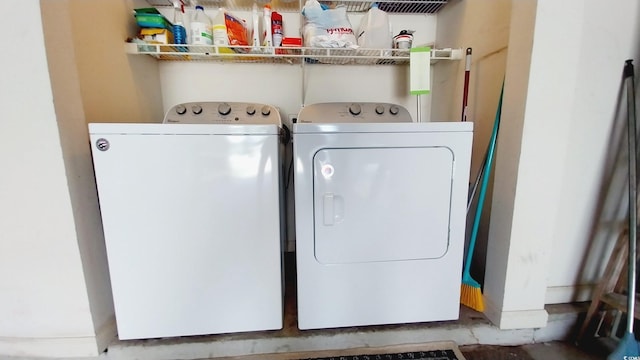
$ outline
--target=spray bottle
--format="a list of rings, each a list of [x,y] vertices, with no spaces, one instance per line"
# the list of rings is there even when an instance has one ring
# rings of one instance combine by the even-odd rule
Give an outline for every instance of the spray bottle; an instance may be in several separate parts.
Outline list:
[[[182,0],[173,0],[174,14],[172,30],[173,35],[175,44],[187,44],[187,35],[183,20],[184,5]],[[186,47],[179,47],[178,50],[183,52],[187,51]]]

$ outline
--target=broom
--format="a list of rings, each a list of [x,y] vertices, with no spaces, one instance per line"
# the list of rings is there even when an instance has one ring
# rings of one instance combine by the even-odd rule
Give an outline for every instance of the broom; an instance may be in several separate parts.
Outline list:
[[[628,238],[629,242],[627,277],[628,284],[627,299],[627,326],[625,334],[616,348],[607,358],[609,360],[615,360],[640,359],[640,344],[636,339],[634,333],[634,325],[636,282],[636,259],[637,223],[637,168],[636,154],[637,150],[636,131],[635,87],[634,82],[634,69],[632,60],[626,60],[624,70],[624,79],[627,88],[628,124],[629,168],[629,234]]]
[[[484,301],[482,296],[481,287],[479,283],[471,277],[470,270],[473,255],[482,211],[495,151],[496,142],[500,120],[504,87],[503,84],[496,113],[492,132],[487,151],[487,156],[480,191],[478,197],[478,202],[468,249],[462,278],[461,293],[461,303],[470,308],[480,312],[484,312]]]

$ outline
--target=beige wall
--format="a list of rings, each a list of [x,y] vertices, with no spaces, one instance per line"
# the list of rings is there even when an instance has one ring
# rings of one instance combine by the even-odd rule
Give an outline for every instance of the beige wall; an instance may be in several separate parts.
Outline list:
[[[136,35],[137,29],[132,10],[134,6],[130,1],[96,0],[88,1],[70,0],[68,10],[71,21],[70,28],[72,37],[84,112],[87,122],[160,122],[163,116],[162,99],[157,61],[151,57],[125,55],[124,44],[127,38]]]
[[[626,100],[620,91],[622,70],[625,59],[637,59],[640,54],[638,38],[638,2],[630,0],[619,2],[616,7],[603,12],[601,4],[595,0],[558,2],[549,0],[513,1],[505,90],[505,104],[499,138],[495,182],[492,211],[484,292],[490,306],[486,315],[503,328],[544,326],[546,322],[545,304],[590,299],[589,291],[581,291],[598,281],[612,243],[611,230],[620,225],[620,205],[626,201],[619,188],[607,194],[607,178],[614,167],[609,153],[621,146],[620,123],[625,121],[625,112],[617,113],[618,101]],[[605,217],[599,218],[599,205],[603,195],[612,195],[613,206],[605,212]]]
[[[78,240],[94,326],[99,348],[103,350],[114,337],[115,323],[107,262],[87,131],[87,122],[157,122],[162,116],[162,108],[157,63],[149,57],[131,57],[124,52],[123,44],[127,37],[137,31],[132,14],[133,5],[127,2],[70,0],[53,2],[43,0],[42,8],[45,37],[59,130],[63,146],[63,154],[69,186]]]
[[[0,77],[0,104],[5,111],[0,126],[0,167],[2,171],[0,178],[0,290],[0,354],[33,355],[46,348],[53,353],[63,350],[85,354],[91,353],[91,342],[70,340],[49,348],[47,343],[55,338],[78,339],[91,338],[94,334],[78,245],[72,206],[54,106],[54,98],[48,71],[38,1],[25,1],[20,4],[22,14],[29,14],[28,27],[23,18],[8,18],[5,22],[5,45],[12,50],[11,56],[2,56],[0,63],[5,70]]]
[[[112,1],[32,1],[21,2],[22,11],[31,15],[28,26],[21,20],[8,19],[8,46],[16,51],[0,60],[4,70],[0,84],[0,102],[6,110],[5,121],[0,122],[0,166],[4,170],[0,182],[0,309],[0,354],[31,356],[89,356],[99,354],[116,335],[107,263],[87,132],[87,122],[159,121],[163,113],[157,62],[149,57],[131,57],[124,52],[123,41],[137,30],[130,10],[134,7],[130,2]]]
[[[530,141],[524,171],[538,174],[537,178],[524,185],[523,189],[530,188],[544,189],[540,196],[523,195],[522,223],[528,222],[515,237],[533,233],[537,223],[526,209],[533,206],[550,208],[544,234],[554,245],[549,251],[546,303],[553,303],[590,299],[590,293],[584,290],[598,281],[620,227],[626,225],[628,168],[625,155],[620,156],[616,167],[612,157],[619,148],[626,152],[626,131],[619,132],[626,126],[626,94],[621,92],[623,67],[626,59],[635,59],[636,79],[640,57],[640,4],[633,0],[620,0],[611,8],[603,9],[601,2],[594,0],[583,1],[573,0],[559,6],[556,1],[538,0],[541,8],[538,14],[531,70],[533,74],[527,103],[526,134],[538,140]],[[608,178],[615,172],[615,176],[610,184]],[[550,198],[554,200],[554,207],[549,207]]]
[[[512,0],[453,0],[438,14],[437,47],[453,47],[472,48],[467,121],[474,122],[474,137],[471,172],[472,184],[479,171],[488,145],[492,130],[501,87],[505,75],[510,29]],[[461,117],[465,69],[465,61],[457,62],[440,62],[434,66],[434,87],[432,103],[432,120],[447,120],[460,121]],[[472,270],[473,278],[482,282],[484,275],[492,192],[492,186],[489,186],[485,201],[474,254]],[[469,239],[477,202],[477,197],[469,213],[467,237]]]
[[[113,338],[115,330],[115,321],[104,241],[90,153],[87,142],[87,134],[82,90],[80,84],[74,41],[73,22],[70,11],[71,5],[68,1],[45,2],[41,4],[51,82],[54,93],[57,122],[63,150],[63,157],[68,180],[69,193],[71,197],[79,250],[81,255],[83,272],[89,297],[90,311],[94,327],[92,335],[98,337],[98,345],[102,350]]]
[[[182,100],[201,100],[198,95],[232,96],[220,85],[225,69],[233,68],[237,73],[256,72],[253,82],[265,73],[274,84],[290,71],[266,65],[160,64],[150,57],[125,55],[122,41],[135,34],[130,1],[96,0],[34,1],[21,2],[22,11],[35,16],[26,27],[23,19],[6,18],[5,39],[14,54],[0,59],[4,69],[0,77],[0,104],[6,111],[0,125],[0,269],[0,354],[90,355],[102,347],[113,333],[111,299],[86,126],[88,122],[155,122],[161,120],[164,109]],[[573,1],[560,6],[548,0],[516,1],[453,0],[438,16],[436,46],[472,47],[474,51],[470,91],[470,120],[476,123],[472,179],[478,169],[491,128],[504,72],[509,90],[504,109],[511,121],[501,129],[496,177],[503,192],[493,196],[492,228],[494,268],[489,292],[507,326],[537,326],[545,315],[537,311],[535,320],[504,316],[504,312],[542,309],[546,286],[572,286],[583,280],[576,254],[586,255],[585,229],[591,220],[611,117],[602,123],[598,120],[611,114],[623,58],[637,56],[637,4],[628,0],[604,17],[597,2]],[[446,62],[435,65],[431,120],[459,119],[464,62]],[[256,92],[248,101],[278,102],[281,94]],[[191,87],[185,81],[205,72],[216,81]],[[293,78],[289,91],[299,99],[301,79]],[[610,50],[593,53],[590,44],[594,41]],[[287,106],[286,113],[296,113],[297,100]],[[563,271],[546,273],[549,262]],[[346,71],[327,66],[328,75]],[[393,78],[394,69],[385,69],[384,78]],[[550,251],[551,244],[561,244],[559,250]],[[240,95],[245,88],[240,84],[235,88]],[[317,100],[327,100],[319,89]],[[539,209],[554,209],[553,216]],[[612,38],[607,37],[611,29],[617,29]],[[594,158],[599,165],[590,169]],[[537,80],[529,86],[530,75]],[[228,76],[228,83],[239,79]]]

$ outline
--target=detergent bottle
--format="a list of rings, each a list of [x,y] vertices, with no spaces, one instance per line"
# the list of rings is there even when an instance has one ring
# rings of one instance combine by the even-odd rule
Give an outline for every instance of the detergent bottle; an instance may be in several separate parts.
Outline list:
[[[191,22],[190,27],[191,31],[190,32],[191,44],[198,45],[213,45],[212,27],[210,18],[206,15],[203,6],[197,5],[195,14]]]

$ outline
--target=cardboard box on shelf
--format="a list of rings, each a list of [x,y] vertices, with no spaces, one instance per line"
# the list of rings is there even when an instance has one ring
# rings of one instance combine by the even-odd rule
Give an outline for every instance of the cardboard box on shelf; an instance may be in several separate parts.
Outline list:
[[[174,43],[173,33],[167,29],[157,28],[141,28],[137,38],[149,44],[158,45],[168,45]],[[146,47],[146,51],[154,52],[158,51],[163,52],[172,52],[187,51],[186,48],[184,50],[180,50],[173,46],[162,46],[158,47],[149,45],[150,46],[143,46]],[[159,59],[176,59],[175,56],[163,54],[158,56]],[[176,58],[178,59],[185,59],[187,58]]]
[[[139,34],[139,38],[149,43],[154,44],[172,44],[174,40],[173,39],[173,33],[166,29],[156,28],[142,28]]]
[[[292,49],[295,48],[302,48],[302,39],[298,37],[284,37],[282,40],[281,48],[276,49],[276,54],[300,54],[300,49]]]

